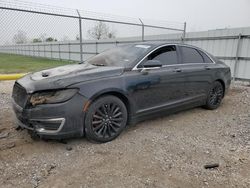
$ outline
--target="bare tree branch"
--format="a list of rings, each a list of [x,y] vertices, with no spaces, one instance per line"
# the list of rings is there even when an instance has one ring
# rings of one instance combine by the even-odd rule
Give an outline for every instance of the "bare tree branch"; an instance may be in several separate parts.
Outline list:
[[[99,40],[101,39],[114,38],[116,37],[116,32],[114,30],[110,30],[109,26],[102,22],[98,22],[94,27],[88,30],[88,36],[91,38]]]
[[[16,44],[22,44],[27,42],[28,40],[27,35],[24,31],[20,30],[17,32],[18,33],[14,35],[13,40]]]

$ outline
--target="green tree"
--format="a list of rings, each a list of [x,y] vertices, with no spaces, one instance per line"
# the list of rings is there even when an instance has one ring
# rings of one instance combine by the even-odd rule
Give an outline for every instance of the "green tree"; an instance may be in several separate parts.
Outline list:
[[[34,38],[32,42],[35,43],[39,43],[43,41],[39,38]]]
[[[48,39],[47,37],[45,41],[48,42],[54,42],[55,41],[56,43],[57,39],[52,37],[48,37]]]

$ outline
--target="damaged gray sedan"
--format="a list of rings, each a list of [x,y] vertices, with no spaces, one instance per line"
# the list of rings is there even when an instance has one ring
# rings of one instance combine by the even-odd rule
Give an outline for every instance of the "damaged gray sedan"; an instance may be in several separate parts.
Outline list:
[[[20,127],[27,129],[33,134],[35,134],[42,138],[51,139],[61,139],[86,136],[88,138],[100,142],[105,142],[110,141],[117,137],[124,129],[126,125],[157,116],[171,113],[199,106],[203,106],[209,109],[216,109],[220,104],[224,96],[230,85],[231,79],[231,75],[229,67],[206,52],[196,47],[180,44],[173,44],[152,42],[150,43],[141,43],[121,46],[104,52],[91,58],[82,64],[68,65],[29,74],[22,78],[16,81],[13,90],[13,107]]]

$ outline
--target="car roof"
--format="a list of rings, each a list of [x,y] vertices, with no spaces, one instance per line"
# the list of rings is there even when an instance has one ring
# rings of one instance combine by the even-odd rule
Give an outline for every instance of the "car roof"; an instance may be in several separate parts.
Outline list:
[[[206,51],[202,49],[199,47],[183,43],[173,42],[156,41],[145,41],[147,42],[142,42],[134,43],[134,45],[146,45],[151,46],[151,50],[152,48],[156,48],[160,46],[166,45],[170,45],[185,46],[193,48],[201,51],[208,55],[214,62],[216,58],[212,55]]]
[[[201,48],[192,45],[181,43],[175,42],[171,42],[155,41],[148,41],[146,42],[142,42],[134,43],[134,45],[148,45],[152,47],[156,47],[164,45],[171,45],[186,46],[196,48],[196,49],[200,49]]]

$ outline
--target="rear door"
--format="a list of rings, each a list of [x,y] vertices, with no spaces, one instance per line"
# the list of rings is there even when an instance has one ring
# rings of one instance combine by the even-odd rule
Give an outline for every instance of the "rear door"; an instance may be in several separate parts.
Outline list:
[[[189,98],[195,100],[199,99],[204,101],[206,98],[210,84],[212,73],[213,62],[211,60],[205,53],[195,48],[190,47],[186,46],[178,46],[179,51],[181,55],[180,62],[180,68],[186,78],[186,84],[185,82],[186,92],[185,94],[187,98]]]

